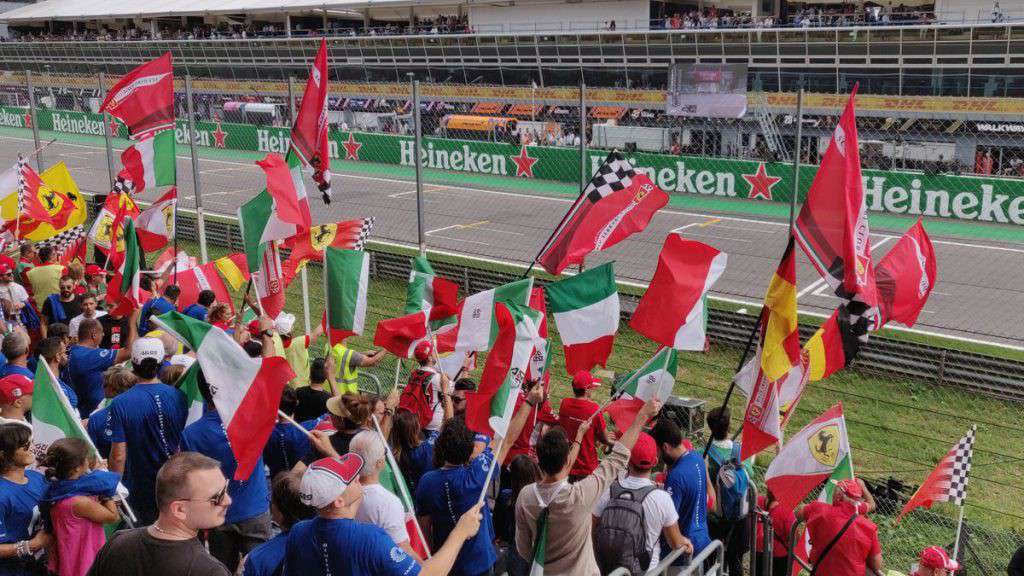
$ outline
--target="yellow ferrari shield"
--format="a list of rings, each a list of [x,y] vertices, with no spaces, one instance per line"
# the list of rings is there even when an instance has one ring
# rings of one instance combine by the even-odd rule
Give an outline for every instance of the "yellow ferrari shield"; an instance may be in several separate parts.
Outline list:
[[[837,462],[839,453],[840,437],[839,426],[836,424],[829,424],[822,427],[807,439],[811,455],[821,464],[828,467],[834,467]]]

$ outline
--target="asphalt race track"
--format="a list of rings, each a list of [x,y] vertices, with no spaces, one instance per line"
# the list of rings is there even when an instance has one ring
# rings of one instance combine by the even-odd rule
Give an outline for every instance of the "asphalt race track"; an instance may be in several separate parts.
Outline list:
[[[1016,347],[1024,347],[1024,243],[932,234],[938,259],[939,280],[915,330]],[[570,205],[572,198],[503,189],[500,179],[470,187],[425,183],[424,206],[427,242],[430,248],[520,263],[529,262]],[[614,259],[619,280],[647,281],[652,276],[664,235],[674,231],[712,245],[728,254],[728,267],[712,291],[713,296],[741,303],[759,304],[784,248],[788,223],[782,220],[727,212],[689,210],[675,206],[662,210],[644,232],[588,260],[588,265]],[[333,204],[324,207],[310,180],[307,184],[314,221],[324,223],[365,216],[376,216],[372,239],[414,245],[417,237],[415,184],[401,171],[382,168],[371,176],[335,168]],[[217,159],[200,157],[203,206],[208,213],[234,215],[239,205],[263,188],[263,173],[252,164],[252,155],[221,153]],[[66,162],[83,192],[106,193],[110,186],[103,144],[57,142],[43,152],[44,163]],[[828,315],[838,302],[798,250],[799,305],[802,312]],[[186,147],[179,145],[178,169],[181,209],[195,207],[191,160]],[[7,166],[16,160],[18,152],[32,150],[32,138],[26,130],[25,136],[0,135],[4,144],[0,159]],[[897,239],[903,230],[885,230],[873,225],[872,242],[876,263]],[[148,190],[140,196],[151,201],[156,195]]]

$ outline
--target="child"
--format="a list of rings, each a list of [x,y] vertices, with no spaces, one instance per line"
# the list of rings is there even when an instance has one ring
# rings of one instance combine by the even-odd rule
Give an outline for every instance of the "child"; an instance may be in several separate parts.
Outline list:
[[[52,482],[46,499],[51,502],[49,513],[55,540],[50,552],[49,570],[58,576],[85,576],[99,550],[105,543],[103,524],[116,522],[119,518],[115,502],[110,498],[88,495],[95,490],[86,487],[110,473],[90,473],[96,462],[89,443],[79,438],[63,438],[51,444],[43,460],[47,479]]]

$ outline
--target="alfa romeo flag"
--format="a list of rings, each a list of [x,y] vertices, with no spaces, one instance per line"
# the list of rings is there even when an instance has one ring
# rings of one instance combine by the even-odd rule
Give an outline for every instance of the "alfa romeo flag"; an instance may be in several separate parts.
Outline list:
[[[150,131],[174,128],[175,111],[173,71],[171,52],[166,52],[161,56],[134,69],[125,75],[109,90],[106,98],[100,107],[99,112],[106,112],[122,121],[133,138]]]
[[[276,240],[267,244],[262,252],[258,269],[251,274],[252,284],[260,303],[263,313],[275,319],[285,307],[286,293],[286,287],[283,281],[281,260],[278,246]]]
[[[480,351],[489,349],[497,337],[499,328],[495,313],[497,303],[513,303],[524,307],[528,306],[534,278],[529,277],[524,279],[471,295],[463,300],[459,313],[459,322],[455,345],[455,350],[468,351]]]
[[[765,483],[785,509],[792,510],[816,487],[831,476],[836,469],[848,465],[850,449],[841,402],[830,408],[795,435],[791,437],[771,463],[765,475]]]
[[[589,371],[596,365],[605,366],[612,349],[620,318],[620,304],[612,263],[607,263],[563,280],[546,285],[545,290],[549,302],[548,309],[552,314],[564,347],[565,365],[568,374],[572,375],[581,370]]]
[[[911,328],[914,325],[936,282],[937,266],[933,247],[930,239],[923,226],[921,219],[905,233],[880,262],[876,270],[876,279],[879,312],[872,329],[878,330],[889,321],[893,320]]]
[[[900,513],[897,522],[910,511],[918,507],[930,508],[934,502],[951,502],[961,507],[964,503],[971,465],[976,426],[972,425],[971,429],[952,447],[909,500]]]
[[[680,350],[704,350],[706,337],[706,294],[725,270],[727,255],[708,245],[692,240],[684,239],[680,234],[669,234],[665,239],[654,276],[630,320],[630,326],[639,333],[660,344]]]
[[[290,285],[297,273],[310,261],[322,262],[324,250],[329,247],[357,250],[363,250],[374,223],[374,217],[367,217],[329,224],[313,226],[308,230],[287,238],[282,242],[282,247],[291,250],[284,263],[283,270],[285,284]]]
[[[498,326],[498,333],[492,349],[488,354],[478,390],[467,394],[466,423],[471,430],[494,437],[505,437],[534,347],[543,343],[539,336],[540,313],[524,305],[505,301],[494,304],[494,316]]]
[[[628,375],[613,393],[617,398],[610,403],[606,411],[620,430],[628,429],[645,403],[652,398],[658,398],[663,401],[668,399],[674,387],[677,368],[677,351],[670,347],[663,347],[637,370]]]
[[[837,125],[795,224],[797,241],[821,276],[843,301],[858,301],[861,305],[852,311],[857,315],[866,314],[876,306],[877,302],[874,271],[869,240],[869,227],[862,180],[855,112],[855,99],[857,90],[855,86]]]
[[[340,342],[349,336],[363,334],[367,305],[367,294],[369,274],[369,256],[366,252],[328,247],[325,252],[324,271],[326,305],[325,316],[325,329],[332,345]]]
[[[284,357],[251,358],[233,338],[221,329],[171,310],[171,312],[152,318],[156,324],[196,352],[196,358],[211,389],[214,403],[221,418],[229,444],[238,464],[234,476],[235,481],[249,478],[277,421],[277,409],[285,384],[296,377]]]
[[[783,439],[782,426],[780,420],[780,412],[779,389],[775,381],[766,377],[756,378],[746,405],[743,424],[740,460],[744,461],[767,448],[781,443]]]
[[[175,136],[174,130],[169,129],[145,134],[134,144],[126,148],[121,155],[121,160],[127,180],[130,179],[133,192],[137,195],[144,190],[154,190],[162,186],[172,186],[176,184],[176,159]]]
[[[657,187],[646,175],[636,172],[632,164],[617,151],[612,151],[567,214],[551,239],[541,252],[537,260],[547,272],[558,275],[569,265],[581,263],[589,253],[609,248],[633,234],[644,230],[654,214],[668,202],[669,196]]]
[[[138,215],[136,231],[143,250],[147,252],[157,251],[167,245],[173,237],[175,232],[174,226],[176,221],[177,189],[173,187],[149,207]]]
[[[456,319],[452,317],[458,313],[458,283],[437,276],[430,263],[425,256],[416,256],[411,259],[411,268],[409,282],[407,286],[405,310],[407,314],[420,311],[424,311],[432,322],[440,322],[444,324],[454,323]],[[440,326],[434,325],[434,329]]]
[[[784,377],[774,382],[778,390],[778,408],[781,420],[780,426],[784,429],[803,395],[809,380],[809,361],[807,352],[802,352],[798,364],[792,368]],[[734,377],[735,382],[737,387],[749,401],[753,388],[759,379],[767,380],[761,366],[760,347],[754,358],[750,359]]]
[[[330,157],[328,151],[328,119],[327,114],[328,78],[326,40],[322,39],[309,76],[301,101],[300,107],[291,131],[291,150],[302,163],[314,169],[314,179],[322,193],[325,204],[330,202]],[[296,180],[296,188],[303,185],[299,168]]]

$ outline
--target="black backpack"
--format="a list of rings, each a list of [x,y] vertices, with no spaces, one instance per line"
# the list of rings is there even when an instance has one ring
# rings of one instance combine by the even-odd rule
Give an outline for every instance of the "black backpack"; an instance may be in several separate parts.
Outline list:
[[[595,556],[602,575],[607,574],[621,567],[627,568],[632,575],[644,574],[648,569],[651,559],[651,551],[647,546],[643,502],[647,496],[657,488],[653,485],[637,489],[626,489],[617,480],[610,485],[610,497],[595,530],[594,543]]]

